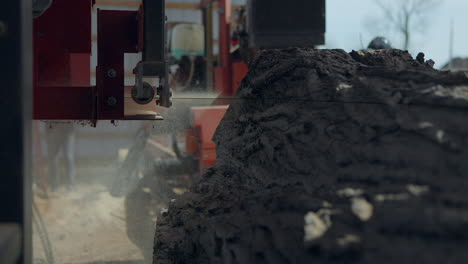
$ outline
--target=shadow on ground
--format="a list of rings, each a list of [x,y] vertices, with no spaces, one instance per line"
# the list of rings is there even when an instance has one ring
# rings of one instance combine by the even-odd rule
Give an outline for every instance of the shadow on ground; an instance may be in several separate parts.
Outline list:
[[[144,261],[142,260],[133,260],[129,261],[101,261],[91,262],[81,263],[84,264],[144,264]],[[48,262],[42,259],[36,259],[35,261],[34,259],[34,264],[50,264]]]
[[[92,262],[82,263],[85,264],[144,264],[144,261],[142,260],[135,260],[131,261],[102,261]]]

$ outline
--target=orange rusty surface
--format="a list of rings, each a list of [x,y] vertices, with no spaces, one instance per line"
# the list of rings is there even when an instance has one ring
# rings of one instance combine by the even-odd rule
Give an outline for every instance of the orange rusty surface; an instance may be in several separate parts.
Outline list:
[[[223,67],[214,67],[214,80],[215,90],[220,93],[221,96],[234,96],[241,82],[244,78],[248,72],[248,66],[245,62],[241,61],[234,61],[231,65],[232,72],[231,73],[232,86],[229,86],[225,83],[229,80],[223,74]]]
[[[192,107],[192,129],[187,132],[186,144],[187,154],[198,156],[200,173],[201,174],[204,169],[215,165],[216,161],[216,146],[212,139],[215,132],[228,107],[229,102],[229,98],[223,98],[224,96],[229,97],[234,96],[241,82],[248,72],[248,68],[247,64],[241,61],[234,61],[231,65],[231,78],[226,78],[222,67],[216,67],[214,73],[216,90],[220,92],[221,98],[216,99],[213,106],[203,107]],[[226,83],[228,81],[232,81],[231,86]]]
[[[232,75],[233,75],[232,79],[233,83],[232,85],[233,89],[233,94],[231,95],[235,95],[237,91],[237,90],[245,76],[247,75],[248,71],[248,65],[244,62],[242,61],[232,62],[232,71],[233,69]]]
[[[224,86],[225,81],[223,77],[223,74],[222,67],[214,67],[214,84],[215,90],[223,96],[230,96],[230,95],[226,89],[225,84]]]
[[[187,142],[186,140],[187,153],[193,155],[198,155],[200,174],[203,169],[215,165],[216,161],[216,146],[212,139],[217,127],[224,116],[228,107],[226,104],[222,106],[193,107],[191,108],[192,114],[192,129],[187,132]]]
[[[212,138],[217,127],[226,112],[228,106],[227,105],[223,106],[217,106],[197,107],[193,107],[192,110],[193,117],[192,122],[192,127],[199,130],[197,135],[201,149],[214,148],[216,147],[214,141],[213,143]]]
[[[214,166],[216,163],[216,149],[205,149],[201,151],[201,158],[199,161],[199,172],[201,176],[203,174],[203,170],[206,168]]]
[[[199,131],[196,131],[195,127],[190,129],[188,129],[186,133],[186,150],[187,154],[192,155],[199,153],[199,146],[198,137]]]

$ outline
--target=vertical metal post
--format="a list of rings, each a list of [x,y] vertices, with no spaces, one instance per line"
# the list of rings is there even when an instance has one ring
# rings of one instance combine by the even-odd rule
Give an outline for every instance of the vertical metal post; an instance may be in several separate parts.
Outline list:
[[[206,5],[202,7],[203,12],[203,16],[205,28],[205,45],[206,67],[206,83],[208,92],[214,90],[214,65],[213,42],[213,4],[210,0]]]
[[[167,50],[166,43],[166,25],[165,4],[165,0],[143,0],[143,21],[143,52],[142,61],[137,66],[135,70],[136,76],[136,84],[135,89],[138,94],[142,89],[142,77],[160,77],[160,87],[156,90],[159,97],[157,104],[164,107],[170,107],[172,104],[171,99],[172,93],[171,93],[168,81],[166,54]]]
[[[0,80],[2,87],[0,91],[0,111],[6,128],[0,130],[0,138],[4,139],[0,152],[0,162],[2,170],[2,180],[0,184],[0,244],[7,245],[6,252],[0,252],[0,262],[18,259],[16,263],[32,263],[31,252],[31,211],[32,198],[31,193],[30,164],[32,112],[32,5],[31,0],[5,1],[0,9],[0,59]],[[5,244],[5,240],[10,243]],[[5,250],[5,246],[0,248]]]
[[[144,17],[144,36],[143,36],[145,44],[143,48],[143,61],[148,62],[164,62],[165,60],[166,44],[165,37],[166,25],[165,4],[165,0],[143,0],[143,6],[145,14]],[[157,69],[156,72],[148,72],[147,75],[155,74],[156,75],[160,73]]]
[[[232,64],[230,50],[231,39],[230,30],[231,17],[232,11],[231,0],[219,0],[219,27],[220,25],[219,45],[220,65],[222,70],[223,84],[223,95],[232,95],[233,91],[232,86]]]

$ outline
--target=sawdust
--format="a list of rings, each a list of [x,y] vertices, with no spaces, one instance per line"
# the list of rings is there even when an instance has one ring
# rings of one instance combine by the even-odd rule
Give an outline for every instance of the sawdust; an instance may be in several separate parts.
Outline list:
[[[36,195],[34,199],[43,218],[51,241],[56,264],[107,263],[111,261],[136,261],[142,259],[140,251],[128,240],[125,228],[124,199],[112,197],[104,186],[83,184],[78,186],[77,191],[71,193],[61,188],[57,192],[51,193],[49,199],[43,199]],[[45,258],[42,244],[36,229],[33,235],[34,243],[34,259],[37,261]]]

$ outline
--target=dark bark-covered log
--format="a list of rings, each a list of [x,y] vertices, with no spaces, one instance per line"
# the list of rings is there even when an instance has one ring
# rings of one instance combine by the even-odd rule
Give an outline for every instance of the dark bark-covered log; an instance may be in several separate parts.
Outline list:
[[[290,49],[265,51],[259,55],[241,86],[238,95],[241,99],[231,105],[216,133],[218,162],[188,194],[171,204],[168,212],[158,220],[155,239],[154,264],[191,263],[464,263],[468,258],[468,80],[464,75],[437,71],[431,68],[429,63],[413,60],[407,52],[396,50],[356,52],[349,53],[339,50]]]

